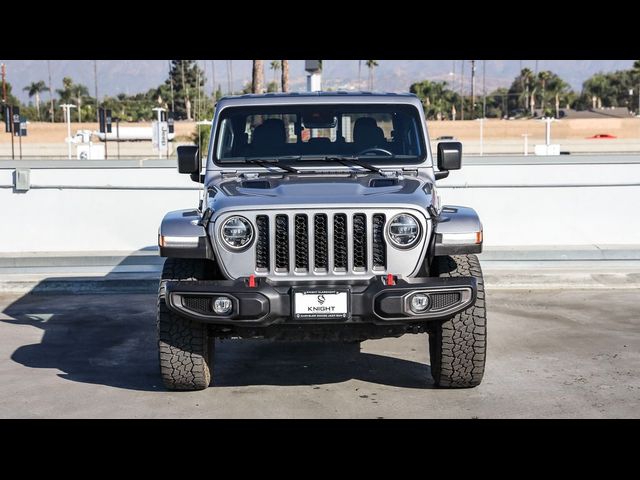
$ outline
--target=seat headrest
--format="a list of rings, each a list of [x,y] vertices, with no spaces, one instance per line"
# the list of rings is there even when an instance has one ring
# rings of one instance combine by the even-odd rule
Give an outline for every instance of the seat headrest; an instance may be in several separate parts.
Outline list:
[[[284,121],[280,119],[267,119],[262,124],[255,128],[253,135],[253,144],[259,146],[267,146],[269,147],[282,145],[286,143],[286,131]]]
[[[353,134],[354,142],[358,144],[366,144],[367,146],[382,145],[385,140],[383,129],[379,128],[375,119],[370,117],[362,117],[355,121]]]

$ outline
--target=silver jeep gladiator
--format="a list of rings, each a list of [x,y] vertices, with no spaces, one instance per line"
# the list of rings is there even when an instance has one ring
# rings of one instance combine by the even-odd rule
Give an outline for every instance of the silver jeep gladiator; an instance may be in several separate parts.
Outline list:
[[[441,205],[435,182],[461,166],[462,144],[450,141],[439,143],[434,163],[421,102],[414,95],[331,92],[249,95],[221,99],[216,106],[206,161],[201,161],[197,146],[178,147],[178,170],[204,185],[199,207],[167,213],[159,229],[160,255],[166,257],[159,288],[157,317],[160,372],[166,388],[177,390],[207,389],[212,380],[214,339],[255,338],[357,342],[412,333],[428,333],[431,373],[437,387],[475,387],[482,381],[486,352],[486,315],[483,277],[476,253],[482,252],[482,224],[473,208]]]

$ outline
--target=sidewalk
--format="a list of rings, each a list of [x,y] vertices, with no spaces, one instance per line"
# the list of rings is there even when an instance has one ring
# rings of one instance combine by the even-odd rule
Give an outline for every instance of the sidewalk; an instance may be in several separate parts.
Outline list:
[[[479,256],[485,277],[486,287],[493,289],[631,289],[640,288],[640,245],[582,245],[557,247],[489,247]],[[132,252],[85,252],[0,254],[0,292],[69,293],[144,293],[156,291],[164,259],[159,257],[155,249]]]

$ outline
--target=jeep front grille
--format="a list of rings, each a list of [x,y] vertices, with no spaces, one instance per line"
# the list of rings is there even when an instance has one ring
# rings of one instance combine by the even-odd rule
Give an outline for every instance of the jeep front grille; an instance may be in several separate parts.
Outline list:
[[[357,279],[390,273],[404,277],[410,277],[416,274],[423,262],[431,229],[429,218],[421,210],[401,207],[351,207],[340,208],[331,207],[327,208],[304,208],[244,210],[240,213],[255,226],[255,239],[245,250],[233,251],[225,248],[220,236],[220,227],[226,219],[239,211],[225,212],[217,217],[211,225],[211,234],[217,239],[213,244],[219,265],[226,278],[237,279],[253,274],[294,280],[308,277]],[[390,219],[403,212],[409,212],[420,220],[422,236],[414,248],[406,249],[395,249],[387,240],[386,226]]]
[[[347,215],[343,213],[331,214],[317,213],[312,215],[302,214],[289,215],[281,214],[275,215],[274,243],[275,247],[275,272],[293,272],[300,273],[308,271],[311,257],[314,272],[346,272],[350,269],[355,272],[363,272],[368,270],[368,248],[372,249],[373,256],[372,263],[374,270],[383,271],[386,267],[386,245],[384,237],[385,214],[373,214],[367,226],[367,216],[362,213],[356,213],[351,216],[351,223],[347,219]],[[258,233],[256,248],[256,271],[269,271],[268,263],[264,259],[269,257],[268,239],[270,230],[269,217],[260,214],[256,219]],[[293,246],[289,240],[290,218],[293,218]],[[369,248],[369,235],[370,231],[372,245]],[[351,233],[351,241],[349,241],[349,229]],[[351,257],[352,265],[348,265]],[[331,232],[328,225],[332,226]]]

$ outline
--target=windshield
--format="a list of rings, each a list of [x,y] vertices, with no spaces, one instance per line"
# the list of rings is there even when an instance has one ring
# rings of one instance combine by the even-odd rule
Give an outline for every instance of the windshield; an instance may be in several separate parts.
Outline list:
[[[228,107],[222,110],[214,146],[214,161],[219,164],[242,163],[257,159],[283,158],[293,160],[300,160],[329,157],[358,157],[370,160],[375,159],[376,163],[420,163],[424,159],[425,151],[419,114],[416,108],[410,105],[379,105],[356,104],[352,105],[305,105]]]

